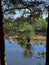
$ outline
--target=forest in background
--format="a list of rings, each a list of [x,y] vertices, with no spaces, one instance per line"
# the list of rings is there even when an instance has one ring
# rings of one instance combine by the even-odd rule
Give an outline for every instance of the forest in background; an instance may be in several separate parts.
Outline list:
[[[37,35],[38,36],[46,36],[47,32],[47,27],[48,23],[47,20],[42,17],[38,18],[34,18],[30,19],[29,17],[25,17],[21,16],[23,17],[19,17],[15,19],[14,19],[10,17],[7,19],[5,17],[4,29],[5,27],[5,36],[6,38],[11,36],[15,36],[16,38],[26,40],[26,38],[28,38],[32,39],[32,37]]]
[[[5,28],[5,37],[12,37],[15,36],[16,38],[19,38],[19,39],[26,39],[26,38],[29,38],[32,39],[32,37],[36,35],[38,36],[39,35],[40,36],[41,35],[41,36],[46,36],[47,33],[47,23],[48,23],[46,19],[43,19],[42,15],[45,15],[45,18],[47,16],[48,17],[48,3],[46,4],[46,1],[37,1],[35,0],[33,1],[31,0],[31,1],[25,1],[25,0],[22,0],[22,2],[18,0],[18,1],[11,1],[9,0],[9,3],[7,4],[8,1],[6,2],[6,1],[5,2],[3,1],[3,3],[6,3],[7,7],[4,8],[4,6],[2,5],[3,6],[2,8],[3,8],[4,11],[4,15],[7,15],[6,17],[8,17],[8,15],[13,15],[13,14],[17,14],[18,13],[18,11],[21,12],[21,17],[19,17],[14,20],[13,18],[10,18],[10,17],[8,19],[5,19],[4,28]],[[25,15],[29,15],[27,17],[24,17]],[[47,5],[45,6],[45,4]],[[15,2],[13,3],[13,2]],[[12,3],[10,4],[10,3]],[[13,4],[11,5],[11,4]],[[8,10],[8,9],[10,9]],[[13,9],[15,9],[13,10]],[[20,15],[18,14],[18,15]],[[15,3],[16,2],[16,3]],[[13,8],[12,7],[13,7]],[[17,12],[16,11],[17,11]],[[39,38],[39,37],[38,37]]]

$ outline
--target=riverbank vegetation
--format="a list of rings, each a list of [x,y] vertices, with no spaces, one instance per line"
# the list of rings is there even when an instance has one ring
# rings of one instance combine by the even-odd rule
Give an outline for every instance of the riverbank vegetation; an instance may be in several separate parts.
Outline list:
[[[18,39],[21,39],[26,40],[27,36],[28,37],[32,40],[33,39],[45,39],[46,40],[47,26],[48,23],[47,20],[42,18],[42,17],[38,19],[36,18],[32,19],[34,18],[30,19],[28,18],[30,17],[21,17],[14,19],[9,17],[8,19],[5,19],[4,27],[5,29],[5,37],[9,37],[7,36],[12,37],[14,37]],[[42,36],[42,37],[41,38],[41,36]]]

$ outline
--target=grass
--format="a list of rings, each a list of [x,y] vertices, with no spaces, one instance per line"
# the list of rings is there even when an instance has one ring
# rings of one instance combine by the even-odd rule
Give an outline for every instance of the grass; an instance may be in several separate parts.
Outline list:
[[[44,42],[45,44],[46,40],[46,36],[40,35],[34,35],[36,36],[32,36],[31,39],[32,43],[37,43],[35,44],[39,43],[43,43]],[[5,39],[12,38],[16,38],[17,40],[18,36],[16,35],[5,35]],[[23,38],[25,39],[24,36]]]
[[[36,35],[32,37],[34,40],[38,40],[36,39],[41,40],[46,40],[46,36]]]

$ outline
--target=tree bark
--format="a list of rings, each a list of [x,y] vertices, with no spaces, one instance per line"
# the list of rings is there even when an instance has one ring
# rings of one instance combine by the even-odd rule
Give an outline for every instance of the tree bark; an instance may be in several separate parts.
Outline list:
[[[3,14],[2,9],[1,0],[0,1],[0,55],[1,65],[6,65],[5,62],[5,46],[4,41],[4,37],[3,24]]]
[[[47,26],[47,44],[49,39],[49,37],[48,39],[49,35],[48,37],[49,31]],[[49,5],[48,7],[48,27],[49,25]]]
[[[49,56],[49,29],[47,26],[47,48],[46,59],[46,65],[48,65],[49,59],[48,54]],[[49,27],[49,5],[48,7],[48,25]],[[47,61],[47,59],[48,59],[48,60]]]

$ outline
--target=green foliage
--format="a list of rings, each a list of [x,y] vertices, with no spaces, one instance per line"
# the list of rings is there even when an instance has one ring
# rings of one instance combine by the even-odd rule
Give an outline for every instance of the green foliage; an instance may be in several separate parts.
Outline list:
[[[27,36],[31,37],[29,36],[33,35],[33,29],[31,25],[30,26],[29,22],[25,21],[26,22],[21,22],[23,23],[19,24],[18,31],[19,35],[18,33],[19,37],[22,37],[26,39]]]
[[[19,30],[19,31],[23,32],[26,31],[24,32],[30,31],[34,30],[33,29],[31,25],[30,26],[29,22],[25,21],[27,22],[24,22],[20,25]]]
[[[18,18],[14,20],[12,19],[7,19],[5,23],[5,33],[8,34],[15,34],[19,36],[21,38],[26,39],[28,37],[32,38],[30,37],[34,35],[36,30],[40,31],[44,31],[44,34],[46,32],[47,28],[48,21],[47,23],[46,19],[41,18],[39,19],[36,18],[32,19],[32,20],[31,24],[29,20],[27,16],[27,18],[21,17],[22,18]],[[39,34],[39,33],[38,32],[38,34]]]
[[[47,28],[47,21],[43,19],[40,19],[39,22],[41,23],[39,23],[41,27],[46,26]]]
[[[47,30],[47,26],[48,22],[47,23],[46,19],[41,18],[39,19],[34,19],[34,27],[36,31],[36,29],[41,30],[45,30],[46,31]]]
[[[48,22],[46,20],[42,19],[41,18],[39,22],[41,22],[40,26],[43,28],[47,29],[47,26]]]

